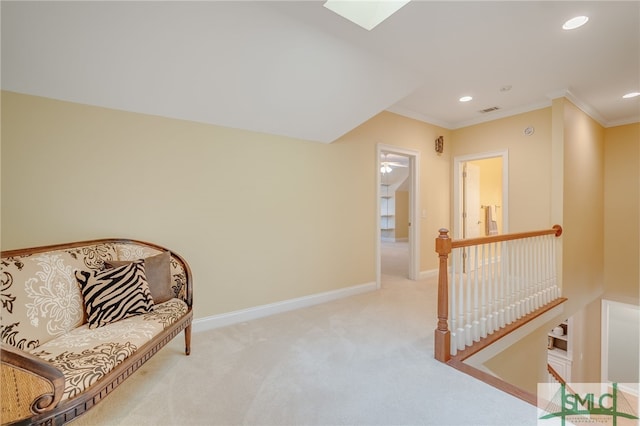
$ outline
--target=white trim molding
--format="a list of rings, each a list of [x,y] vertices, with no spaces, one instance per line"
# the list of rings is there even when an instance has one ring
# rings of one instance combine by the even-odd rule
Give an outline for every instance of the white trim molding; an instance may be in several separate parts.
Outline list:
[[[470,154],[454,157],[453,162],[453,229],[449,229],[451,238],[462,238],[461,226],[459,222],[462,214],[461,197],[460,185],[461,165],[465,162],[499,157],[502,158],[502,231],[503,235],[509,232],[509,160],[508,150],[493,151]]]
[[[419,197],[420,191],[420,151],[388,144],[377,143],[376,148],[376,203],[375,220],[376,226],[375,230],[376,246],[376,280],[377,288],[381,288],[381,264],[380,209],[381,181],[380,173],[381,161],[381,154],[384,152],[402,155],[409,158],[409,178],[410,182],[409,197],[409,268],[409,279],[414,280],[420,279],[420,218],[419,211],[420,201]]]
[[[638,397],[637,387],[640,366],[638,359],[638,339],[640,327],[638,319],[640,315],[640,306],[636,304],[631,304],[605,299],[601,300],[601,383],[607,383],[618,382],[627,377],[627,383],[619,383],[619,388]],[[635,383],[635,387],[630,386]]]
[[[287,300],[211,316],[195,319],[193,322],[193,332],[199,332],[219,328],[293,310],[307,307],[376,290],[377,287],[375,282],[371,282],[340,289]]]

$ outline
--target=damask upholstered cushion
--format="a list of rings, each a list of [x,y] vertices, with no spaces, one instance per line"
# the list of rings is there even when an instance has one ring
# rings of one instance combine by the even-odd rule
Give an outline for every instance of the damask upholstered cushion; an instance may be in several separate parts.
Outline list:
[[[99,328],[90,329],[88,324],[82,325],[31,351],[31,353],[51,363],[65,375],[65,388],[62,400],[76,397],[107,374],[155,336],[179,320],[188,310],[187,304],[179,299],[173,299],[164,303],[154,305],[153,310],[147,313],[130,317]]]
[[[170,252],[166,251],[158,255],[147,257],[143,259],[145,272],[150,291],[154,301],[156,304],[165,302],[175,297],[172,289],[171,268],[170,261],[171,259]],[[132,261],[124,260],[105,261],[105,267],[112,268],[130,264]]]
[[[3,369],[5,360],[4,344],[18,348],[53,365],[64,377],[64,389],[60,396],[62,383],[58,374],[54,384],[43,390],[21,377],[31,373],[29,364],[38,365],[32,358],[23,374],[13,367],[11,372],[2,371],[2,419],[8,413],[15,414],[5,419],[10,422],[35,414],[31,407],[64,401],[46,414],[63,422],[69,421],[93,406],[183,329],[189,330],[185,333],[186,353],[190,353],[190,326],[193,315],[191,310],[192,298],[189,266],[180,256],[153,244],[123,239],[109,239],[5,251],[0,262],[0,335],[3,345]],[[146,268],[150,261],[135,262],[162,254],[158,258],[166,275],[166,260],[159,260],[169,255],[170,292],[173,297],[164,303],[155,303],[149,288]],[[106,270],[104,265],[116,260],[127,261],[125,265]],[[42,396],[34,406],[34,398],[55,389],[55,399]],[[6,395],[14,395],[15,407],[5,404]]]
[[[2,341],[12,346],[25,350],[32,349],[83,324],[85,315],[82,295],[74,274],[77,269],[92,270],[102,270],[105,260],[115,259],[117,255],[114,243],[107,243],[4,258],[0,264],[0,286],[2,303],[0,307],[0,316],[2,320],[0,327]]]
[[[126,265],[101,271],[77,271],[76,276],[82,291],[89,328],[95,328],[136,315],[142,314],[150,311],[154,304],[146,279],[143,259]]]

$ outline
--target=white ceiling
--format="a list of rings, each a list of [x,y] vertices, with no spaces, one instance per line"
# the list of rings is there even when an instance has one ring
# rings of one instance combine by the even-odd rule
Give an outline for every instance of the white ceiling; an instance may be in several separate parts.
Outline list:
[[[393,186],[397,185],[396,190],[401,190],[405,191],[409,190],[409,157],[403,155],[382,151],[380,159],[382,165],[386,163],[391,167],[392,171],[388,173],[381,173],[381,183]]]
[[[71,101],[330,143],[384,109],[452,129],[549,105],[554,97],[567,96],[606,127],[640,121],[640,98],[622,99],[624,93],[640,90],[640,1],[563,2],[412,1],[370,32],[325,9],[322,1],[78,2],[1,2],[2,89]],[[560,29],[565,19],[582,14],[590,16],[589,24],[570,33]],[[474,101],[460,104],[459,96],[472,94]],[[478,111],[496,105],[500,110],[484,114]],[[505,85],[513,86],[507,93],[499,90]]]

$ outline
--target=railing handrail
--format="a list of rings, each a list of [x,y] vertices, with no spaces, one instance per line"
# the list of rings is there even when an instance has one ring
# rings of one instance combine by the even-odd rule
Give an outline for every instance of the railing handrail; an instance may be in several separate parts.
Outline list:
[[[554,379],[558,381],[559,383],[567,385],[566,384],[566,380],[549,364],[547,364],[547,370],[550,375],[554,377]]]
[[[559,225],[555,225],[550,229],[543,230],[497,235],[482,237],[463,239],[451,239],[451,249],[452,249],[499,242],[529,238],[553,234],[558,238],[562,233],[562,227]],[[448,234],[448,230],[443,228],[439,230],[440,236]],[[439,253],[436,246],[436,251]]]
[[[558,237],[562,234],[562,227],[559,225],[555,225],[550,229],[499,235],[476,238],[452,240],[448,235],[449,231],[443,228],[439,230],[439,235],[435,240],[435,248],[439,258],[438,297],[437,315],[438,319],[437,327],[434,333],[435,340],[434,344],[435,354],[435,358],[443,362],[447,362],[451,357],[450,350],[451,334],[448,323],[449,307],[448,258],[454,248],[462,248],[506,241],[531,238],[540,236],[551,235]]]

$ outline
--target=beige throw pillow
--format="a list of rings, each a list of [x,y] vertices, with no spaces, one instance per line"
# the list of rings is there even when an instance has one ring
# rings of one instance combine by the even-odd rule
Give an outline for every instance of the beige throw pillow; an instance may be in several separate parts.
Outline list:
[[[157,304],[167,301],[175,297],[171,285],[170,252],[166,251],[155,256],[144,258],[144,265],[146,277],[153,300]],[[109,260],[105,262],[105,268],[112,268],[131,263],[133,261],[121,261]]]

